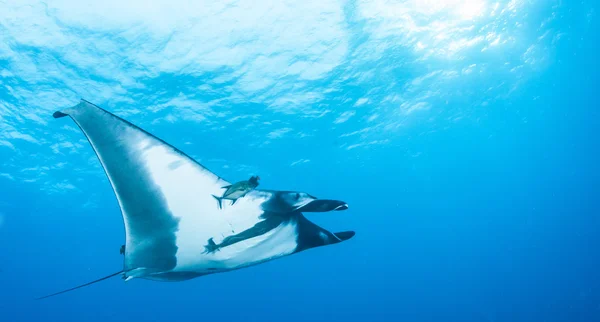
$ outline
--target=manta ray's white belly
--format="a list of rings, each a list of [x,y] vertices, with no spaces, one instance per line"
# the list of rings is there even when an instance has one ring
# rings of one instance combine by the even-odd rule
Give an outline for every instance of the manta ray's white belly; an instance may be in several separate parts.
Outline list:
[[[204,274],[241,268],[293,253],[297,246],[297,230],[295,221],[286,222],[260,235],[223,247],[212,253],[203,253],[210,238],[218,245],[227,237],[244,232],[263,220],[260,204],[265,200],[245,197],[238,200],[235,205],[224,204],[222,209],[218,208],[217,204],[212,195],[220,194],[220,185],[210,181],[202,172],[196,170],[192,164],[177,163],[176,156],[168,153],[160,146],[152,146],[144,149],[149,161],[145,164],[152,180],[161,184],[156,188],[164,195],[166,208],[178,221],[178,227],[175,233],[176,265],[170,272],[183,272]],[[209,182],[212,184],[198,185],[185,185],[180,183],[190,180],[194,182]],[[176,172],[166,170],[177,168]]]
[[[188,243],[185,237],[180,235],[178,241],[178,246],[181,251],[177,253],[177,265],[172,272],[192,272],[201,274],[232,270],[258,264],[273,259],[291,254],[297,249],[297,227],[294,221],[285,222],[273,229],[261,235],[254,237],[223,247],[212,253],[203,253],[204,247],[198,247],[198,239]],[[215,243],[220,243],[224,238],[214,238]],[[189,251],[192,244],[194,251]],[[207,241],[202,241],[203,246]]]

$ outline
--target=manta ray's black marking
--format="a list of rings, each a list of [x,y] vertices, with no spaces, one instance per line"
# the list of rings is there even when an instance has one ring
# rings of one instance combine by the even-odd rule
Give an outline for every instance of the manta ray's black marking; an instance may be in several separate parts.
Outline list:
[[[220,250],[220,249],[245,240],[262,235],[281,225],[286,220],[292,220],[291,217],[284,218],[284,216],[274,213],[265,213],[261,216],[265,218],[260,221],[250,228],[234,235],[227,236],[221,243],[217,245],[212,238],[209,239],[207,244],[205,247],[205,253],[211,253]]]
[[[81,100],[79,105],[53,113],[54,118],[70,117],[79,127],[89,142],[104,169],[120,207],[125,227],[125,244],[121,250],[124,260],[123,271],[84,285],[88,285],[120,273],[126,281],[135,278],[166,281],[182,281],[209,274],[234,270],[258,264],[315,247],[339,243],[354,236],[354,232],[332,233],[304,218],[303,212],[320,212],[348,209],[347,203],[341,201],[320,199],[303,192],[254,189],[233,205],[219,209],[212,196],[221,194],[221,187],[231,184],[176,148],[137,126],[85,100]]]

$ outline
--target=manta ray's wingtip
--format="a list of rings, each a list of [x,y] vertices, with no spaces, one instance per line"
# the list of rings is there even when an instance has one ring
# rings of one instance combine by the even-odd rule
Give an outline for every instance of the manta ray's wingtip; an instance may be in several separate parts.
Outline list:
[[[78,107],[82,104],[86,104],[84,103],[90,104],[95,106],[94,104],[90,102],[83,98],[80,98],[80,103],[70,108],[66,109],[62,111],[57,111],[53,113],[53,117],[56,118],[61,118],[69,115],[70,112],[72,112]]]
[[[57,111],[53,113],[53,117],[56,118],[61,118],[69,115],[59,111]]]

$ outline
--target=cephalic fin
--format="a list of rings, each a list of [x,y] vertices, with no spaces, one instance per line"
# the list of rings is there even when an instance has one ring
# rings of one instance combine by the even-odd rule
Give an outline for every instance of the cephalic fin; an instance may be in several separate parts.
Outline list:
[[[334,236],[341,240],[339,241],[344,241],[349,239],[355,236],[355,232],[353,231],[345,231],[343,232],[338,232],[334,233]]]

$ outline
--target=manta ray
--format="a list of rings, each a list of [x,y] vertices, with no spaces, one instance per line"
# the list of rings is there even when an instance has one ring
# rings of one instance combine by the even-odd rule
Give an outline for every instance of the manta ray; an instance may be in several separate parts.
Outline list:
[[[70,117],[85,135],[100,162],[114,192],[122,215],[125,231],[125,245],[121,249],[124,259],[123,268],[117,272],[91,282],[39,298],[43,299],[80,288],[119,275],[127,282],[134,278],[168,282],[183,281],[206,275],[235,270],[255,265],[317,247],[336,244],[349,239],[356,234],[352,231],[333,233],[309,221],[302,213],[347,210],[348,206],[344,201],[317,198],[304,192],[254,189],[234,203],[219,208],[212,195],[221,195],[230,182],[217,175],[180,150],[141,128],[81,98],[76,106],[54,112],[53,118]]]

